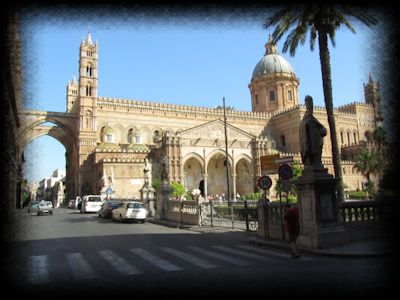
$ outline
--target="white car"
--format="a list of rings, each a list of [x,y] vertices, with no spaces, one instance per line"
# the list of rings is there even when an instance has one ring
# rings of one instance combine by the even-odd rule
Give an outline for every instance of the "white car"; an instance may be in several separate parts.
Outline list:
[[[117,220],[121,222],[123,222],[129,220],[136,220],[145,223],[148,213],[142,202],[136,201],[124,201],[116,208],[112,211],[112,220]]]
[[[82,203],[80,208],[80,212],[82,213],[93,212],[97,212],[100,210],[103,203],[102,197],[99,195],[85,195],[83,198]]]
[[[50,201],[45,201],[43,200],[39,202],[39,206],[37,211],[37,215],[39,216],[44,214],[47,213],[53,215],[53,203]]]

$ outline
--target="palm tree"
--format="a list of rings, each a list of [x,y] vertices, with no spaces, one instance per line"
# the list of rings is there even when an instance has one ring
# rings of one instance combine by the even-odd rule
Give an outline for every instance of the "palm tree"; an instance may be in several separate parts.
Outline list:
[[[368,187],[369,186],[371,186],[371,182],[370,177],[371,174],[380,173],[382,169],[382,164],[380,158],[375,154],[377,153],[371,152],[366,148],[364,148],[361,152],[360,154],[359,154],[354,158],[355,164],[353,168],[362,174],[367,180]]]
[[[288,35],[284,44],[283,53],[290,49],[291,56],[294,56],[297,47],[299,43],[304,44],[308,33],[310,34],[310,47],[312,52],[314,49],[315,41],[318,36],[319,52],[322,76],[325,106],[326,107],[332,147],[332,157],[337,184],[336,188],[337,196],[340,201],[344,201],[344,196],[340,156],[337,140],[335,123],[333,106],[331,77],[330,54],[328,44],[328,35],[333,46],[335,46],[335,32],[344,24],[351,32],[355,33],[354,29],[347,17],[352,17],[360,21],[369,27],[373,25],[377,24],[377,19],[368,13],[363,11],[361,7],[355,8],[347,5],[333,4],[329,2],[327,3],[309,3],[298,5],[290,5],[278,11],[265,22],[265,29],[276,26],[273,33],[273,41],[277,43],[290,28],[295,27]]]
[[[381,163],[379,173],[378,171],[379,183],[381,180],[381,174],[385,164],[383,163],[385,162],[384,157],[382,151],[382,147],[385,143],[386,139],[386,135],[384,130],[381,126],[377,126],[379,127],[376,127],[373,133],[373,137],[374,141],[378,144],[378,150],[377,155],[378,153],[378,157]]]

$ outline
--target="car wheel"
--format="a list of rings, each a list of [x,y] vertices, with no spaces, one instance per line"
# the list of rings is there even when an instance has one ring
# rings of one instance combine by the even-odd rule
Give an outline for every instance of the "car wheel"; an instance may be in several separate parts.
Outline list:
[[[142,220],[141,221],[142,225],[143,224],[147,221],[144,219]]]
[[[122,224],[123,220],[122,215],[120,213],[119,220]]]

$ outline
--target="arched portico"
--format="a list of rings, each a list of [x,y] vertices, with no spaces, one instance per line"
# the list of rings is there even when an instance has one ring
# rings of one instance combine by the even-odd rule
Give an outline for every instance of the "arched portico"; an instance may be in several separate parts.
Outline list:
[[[22,111],[20,114],[21,122],[21,126],[18,131],[17,139],[21,156],[28,143],[40,137],[47,135],[57,140],[65,147],[66,171],[67,186],[66,188],[69,192],[68,197],[73,197],[79,194],[78,187],[78,180],[79,160],[75,159],[79,157],[78,152],[77,134],[75,132],[75,128],[77,120],[76,116],[72,114],[61,113],[57,112],[35,111]]]
[[[204,179],[203,174],[204,176],[204,160],[197,154],[193,153],[188,155],[184,158],[183,165],[183,179],[185,187],[189,190],[197,188],[199,188],[200,182]]]
[[[236,194],[245,195],[254,192],[253,188],[254,186],[253,182],[254,178],[252,162],[251,158],[246,155],[242,155],[236,158],[235,167],[236,180],[235,181]]]
[[[227,183],[226,158],[225,151],[218,149],[209,154],[206,159],[207,194],[214,195],[221,194],[228,195]],[[231,166],[228,170],[228,175],[231,195],[233,195],[233,184]],[[229,166],[233,165],[232,157],[228,155]]]

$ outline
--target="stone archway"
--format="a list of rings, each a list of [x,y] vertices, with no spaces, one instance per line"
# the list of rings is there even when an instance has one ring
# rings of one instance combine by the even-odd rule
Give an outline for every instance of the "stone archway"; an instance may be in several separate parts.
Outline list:
[[[207,185],[207,194],[212,195],[222,194],[227,195],[228,191],[227,186],[227,177],[225,161],[226,161],[226,154],[222,151],[218,151],[215,153],[213,153],[207,161],[207,172],[208,176]],[[233,182],[231,168],[229,170],[229,178],[230,192],[232,193]],[[232,167],[232,159],[228,156],[229,163]]]
[[[241,196],[249,194],[254,192],[254,186],[253,182],[254,180],[253,169],[250,158],[240,158],[237,162],[235,167],[236,177],[236,193],[237,193]]]
[[[189,190],[193,189],[198,188],[200,183],[203,178],[203,168],[202,166],[203,164],[201,160],[195,156],[193,156],[185,160],[183,167],[184,177],[184,186]]]
[[[21,119],[21,126],[18,131],[18,136],[17,136],[20,153],[21,155],[29,143],[38,138],[47,135],[59,141],[65,148],[66,188],[69,198],[74,197],[79,194],[78,187],[79,159],[77,146],[78,146],[75,128],[78,117],[74,115],[65,113],[41,111],[23,111],[19,114]]]

